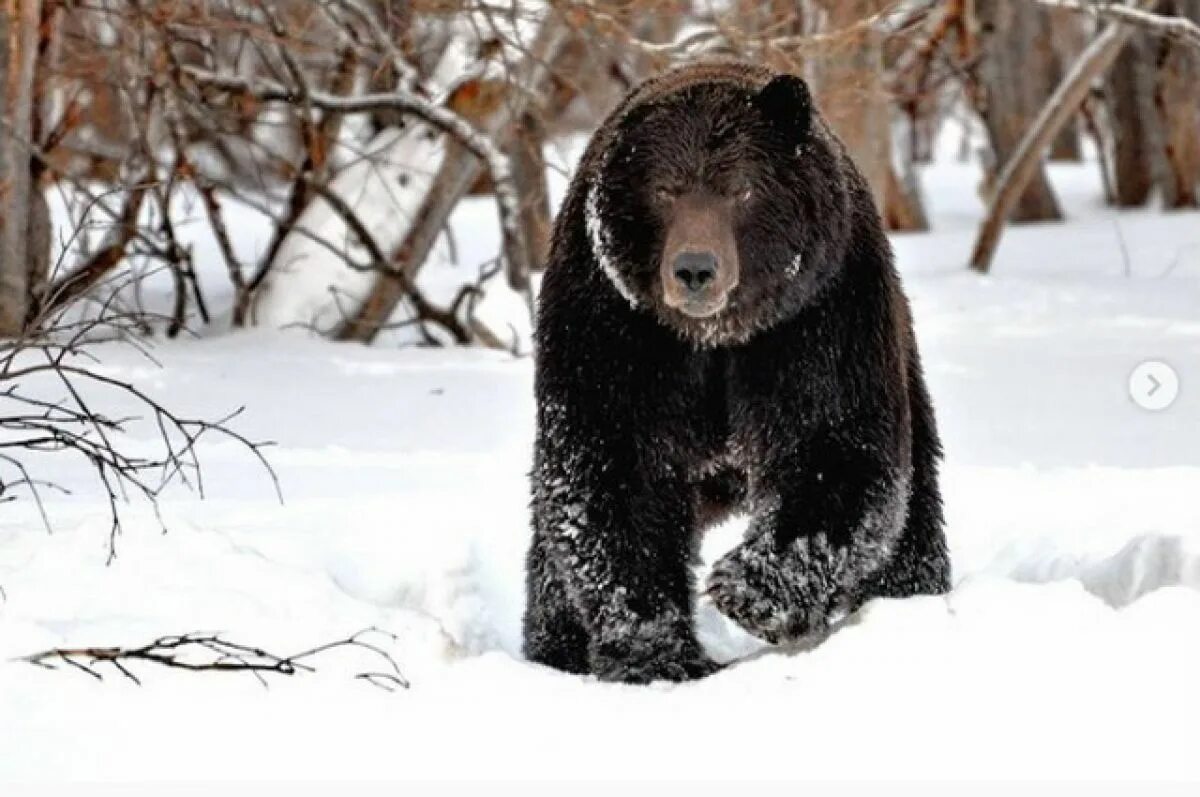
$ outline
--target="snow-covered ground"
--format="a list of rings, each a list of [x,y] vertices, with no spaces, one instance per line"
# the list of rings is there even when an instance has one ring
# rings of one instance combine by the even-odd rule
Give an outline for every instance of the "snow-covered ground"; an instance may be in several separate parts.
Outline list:
[[[54,533],[46,534],[30,501],[4,504],[0,525],[0,780],[443,779],[854,779],[1200,779],[1200,214],[1112,211],[1102,206],[1094,165],[1054,167],[1053,176],[1070,221],[1008,230],[989,279],[962,269],[981,213],[975,168],[947,162],[923,174],[936,231],[892,238],[910,295],[947,450],[943,484],[957,585],[948,597],[874,602],[819,647],[801,651],[762,650],[702,604],[702,638],[717,657],[749,657],[704,682],[626,688],[527,665],[518,656],[532,419],[531,360],[493,352],[337,345],[298,331],[224,334],[157,345],[158,370],[124,347],[97,347],[105,372],[135,382],[173,408],[214,417],[245,404],[237,429],[278,444],[266,452],[283,481],[284,505],[252,458],[229,442],[204,447],[207,501],[176,490],[162,503],[167,535],[144,507],[128,510],[115,562],[106,567],[108,521],[100,494],[79,465],[51,462],[49,472],[78,488],[74,497],[47,497]],[[375,640],[392,654],[412,687],[389,694],[353,676],[382,666],[369,651],[340,651],[316,660],[317,673],[271,678],[268,690],[247,674],[184,673],[134,663],[140,688],[109,669],[103,683],[68,668],[52,672],[10,659],[53,646],[140,644],[162,635],[205,629],[279,653],[297,652],[373,625],[397,635]],[[1146,358],[1167,361],[1183,386],[1172,408],[1155,414],[1136,407],[1126,391],[1130,370]],[[478,199],[460,211],[454,229],[465,270],[495,253],[491,203]],[[734,523],[705,540],[708,562],[734,543],[740,528]]]

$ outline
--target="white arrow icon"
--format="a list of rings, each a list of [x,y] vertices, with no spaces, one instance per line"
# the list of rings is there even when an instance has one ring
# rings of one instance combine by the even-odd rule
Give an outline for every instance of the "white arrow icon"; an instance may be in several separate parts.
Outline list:
[[[1131,398],[1143,409],[1151,411],[1161,411],[1171,406],[1177,398],[1179,390],[1179,377],[1171,366],[1164,362],[1152,360],[1143,362],[1134,369],[1129,378],[1128,387]]]

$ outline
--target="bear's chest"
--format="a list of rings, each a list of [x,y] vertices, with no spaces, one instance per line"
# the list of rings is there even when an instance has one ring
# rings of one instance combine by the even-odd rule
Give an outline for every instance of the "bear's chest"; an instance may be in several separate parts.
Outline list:
[[[691,477],[702,478],[721,470],[745,468],[745,442],[739,415],[744,402],[739,396],[729,354],[721,350],[700,353],[673,393],[681,399],[670,411],[672,417],[663,419],[662,425]]]
[[[749,474],[775,444],[790,444],[799,435],[797,410],[807,402],[805,390],[784,377],[789,372],[776,360],[787,358],[793,371],[809,374],[813,369],[789,350],[773,352],[767,363],[750,346],[739,349],[722,348],[681,353],[677,349],[648,372],[644,380],[632,380],[635,385],[644,386],[645,392],[631,398],[630,404],[645,421],[636,427],[649,432],[641,437],[652,457],[684,472],[690,479],[704,479],[717,472],[730,470]]]
[[[793,445],[805,436],[806,410],[814,398],[800,381],[786,378],[789,373],[811,374],[816,370],[800,356],[787,351],[772,352],[771,361],[765,363],[749,349],[737,350],[717,350],[706,353],[703,366],[693,370],[691,380],[676,394],[686,397],[669,424],[675,428],[686,469],[693,478],[705,478],[718,471],[735,471],[749,476],[774,448]],[[776,361],[783,358],[789,359],[786,364]]]

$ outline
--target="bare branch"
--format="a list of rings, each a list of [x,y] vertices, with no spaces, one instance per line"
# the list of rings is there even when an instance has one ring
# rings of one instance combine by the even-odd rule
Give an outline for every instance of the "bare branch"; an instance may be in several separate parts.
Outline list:
[[[515,94],[481,122],[481,135],[494,150],[493,140],[511,133],[512,126],[525,112],[534,97],[541,95],[553,74],[553,68],[574,31],[558,13],[551,11],[542,22],[534,41],[511,77]],[[443,160],[438,176],[420,208],[396,256],[409,279],[413,280],[453,208],[480,174],[480,163],[477,159],[464,157],[451,149]],[[358,312],[338,333],[339,339],[370,341],[386,324],[402,293],[402,287],[396,280],[383,278],[378,281]],[[519,200],[513,187],[507,159],[502,156],[496,162],[484,161],[502,169],[499,182],[493,170],[498,202],[503,209],[500,215],[506,260],[510,269],[528,262],[528,249],[523,241],[519,220]],[[532,298],[526,291],[525,298],[532,312]]]
[[[92,468],[107,498],[110,519],[109,562],[116,556],[116,540],[121,528],[121,505],[131,493],[148,501],[157,514],[157,497],[175,480],[203,495],[202,473],[198,447],[203,438],[214,436],[230,439],[247,449],[265,469],[279,497],[279,481],[261,450],[271,444],[252,441],[228,426],[241,410],[215,420],[182,417],[132,384],[103,373],[88,364],[94,361],[84,345],[104,332],[132,344],[128,329],[144,319],[140,313],[128,314],[112,309],[121,286],[117,286],[94,318],[40,324],[40,338],[22,338],[0,344],[0,432],[5,433],[0,451],[69,452],[84,459]],[[112,417],[96,408],[97,390],[121,393],[146,411],[146,417]],[[20,485],[29,488],[48,527],[38,488],[52,485],[33,477],[14,455],[0,452],[0,462],[16,470],[20,479],[0,479],[5,488]],[[126,450],[123,442],[133,431],[135,422],[149,423],[157,434],[158,452],[134,454]],[[43,398],[49,387],[65,391],[66,397],[55,401]]]
[[[138,219],[149,185],[139,181],[127,192],[117,221],[111,229],[107,241],[85,262],[47,286],[43,291],[36,314],[42,316],[54,314],[91,290],[108,275],[125,257],[130,243],[138,235]]]
[[[57,664],[66,664],[98,680],[104,680],[98,665],[109,665],[138,686],[142,683],[128,665],[135,662],[194,672],[222,672],[251,673],[265,688],[267,675],[291,676],[303,672],[316,672],[309,661],[329,651],[350,648],[364,650],[379,658],[388,667],[386,672],[368,671],[356,673],[354,677],[389,691],[410,686],[392,655],[369,639],[373,635],[396,641],[395,635],[372,626],[341,639],[286,656],[277,655],[258,647],[230,641],[218,634],[197,632],[161,637],[145,645],[134,647],[81,647],[48,649],[16,659],[47,669],[56,669]]]
[[[1200,26],[1186,17],[1157,14],[1145,9],[1107,0],[1096,0],[1092,2],[1082,2],[1078,0],[1035,0],[1042,5],[1053,8],[1059,8],[1084,13],[1099,19],[1129,25],[1166,38],[1200,48]]]
[[[520,203],[508,158],[491,138],[455,112],[410,93],[401,91],[350,96],[339,96],[309,88],[302,91],[262,79],[251,80],[229,75],[221,75],[192,67],[184,67],[184,72],[199,84],[249,95],[262,102],[296,103],[300,99],[330,114],[368,113],[388,110],[410,113],[446,135],[483,162],[492,180],[496,197],[506,256],[512,268],[526,273],[530,270],[528,246],[524,239],[519,219]],[[262,280],[255,280],[254,288]]]

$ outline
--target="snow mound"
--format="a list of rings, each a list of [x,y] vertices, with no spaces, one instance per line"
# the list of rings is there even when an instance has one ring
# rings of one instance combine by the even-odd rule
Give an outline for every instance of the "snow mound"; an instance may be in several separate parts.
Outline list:
[[[1021,581],[1040,583],[1076,578],[1089,591],[1114,608],[1122,608],[1163,587],[1181,586],[1200,591],[1200,545],[1196,540],[1174,535],[1146,534],[1131,539],[1121,550],[1110,556],[1092,560],[1073,557],[1050,557],[1030,560],[1013,571],[1012,576]]]

